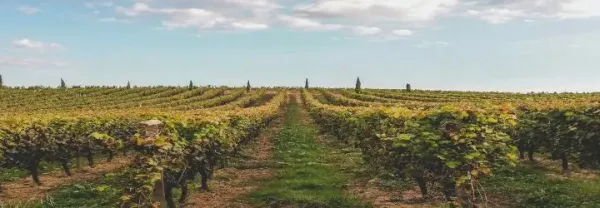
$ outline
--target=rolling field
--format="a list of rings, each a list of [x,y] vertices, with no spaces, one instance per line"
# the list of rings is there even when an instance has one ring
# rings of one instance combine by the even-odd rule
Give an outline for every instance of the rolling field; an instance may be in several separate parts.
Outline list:
[[[331,89],[167,87],[88,87],[62,89],[34,88],[28,89],[0,88],[0,207],[457,207],[600,207],[600,182],[597,171],[600,165],[600,94],[591,93],[531,94],[375,89]]]

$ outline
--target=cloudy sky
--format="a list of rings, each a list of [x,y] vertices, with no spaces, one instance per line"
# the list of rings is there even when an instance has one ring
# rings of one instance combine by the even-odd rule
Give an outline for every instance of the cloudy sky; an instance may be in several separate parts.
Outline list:
[[[600,91],[600,0],[113,0],[0,0],[0,73],[7,85],[58,85],[61,77],[70,85],[124,85],[128,80],[137,85],[185,85],[190,80],[203,85],[243,85],[247,79],[257,86],[301,86],[307,77],[314,86],[351,87],[359,75],[365,87],[382,88],[399,88],[410,82],[414,88],[431,89],[511,91]]]

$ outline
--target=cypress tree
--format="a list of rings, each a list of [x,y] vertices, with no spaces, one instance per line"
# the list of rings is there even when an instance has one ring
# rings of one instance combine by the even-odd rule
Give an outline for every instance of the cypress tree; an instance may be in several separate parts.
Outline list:
[[[3,87],[3,81],[1,73],[0,76],[0,88]]]
[[[361,89],[361,83],[359,77],[357,77],[355,89],[356,93],[360,93]]]
[[[406,91],[410,92],[411,90],[411,86],[408,82],[406,85]]]
[[[190,89],[190,90],[194,88],[194,86],[192,80],[190,80],[188,88]]]
[[[250,92],[251,88],[250,81],[248,80],[246,88],[247,92]]]
[[[305,81],[305,89],[309,89],[309,82],[307,78]]]
[[[130,89],[131,87],[129,80],[127,83],[126,89]]]
[[[61,77],[61,83],[60,88],[65,89],[66,87],[66,83],[65,82]]]

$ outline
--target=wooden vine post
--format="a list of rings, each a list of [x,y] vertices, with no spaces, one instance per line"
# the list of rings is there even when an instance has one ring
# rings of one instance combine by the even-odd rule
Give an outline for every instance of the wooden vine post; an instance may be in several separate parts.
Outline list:
[[[149,121],[140,122],[141,127],[144,131],[143,133],[144,140],[153,140],[159,137],[161,133],[161,128],[163,127],[163,123],[158,120],[147,120]],[[158,208],[167,208],[167,206],[164,188],[165,188],[163,179],[164,173],[161,173],[161,179],[155,182],[154,186],[153,195],[153,200],[159,203]]]

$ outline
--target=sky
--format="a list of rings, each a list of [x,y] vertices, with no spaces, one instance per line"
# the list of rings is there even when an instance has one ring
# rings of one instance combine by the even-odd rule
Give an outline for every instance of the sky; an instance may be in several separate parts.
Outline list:
[[[187,85],[191,79],[196,85],[216,85],[243,86],[248,79],[255,86],[303,86],[306,77],[314,87],[353,87],[358,76],[365,88],[403,88],[407,82],[415,89],[528,92],[533,91],[600,91],[600,0],[113,0],[0,0],[0,72],[6,85],[17,86],[41,85],[58,86],[62,77],[70,85],[124,85],[129,81],[134,85]]]

